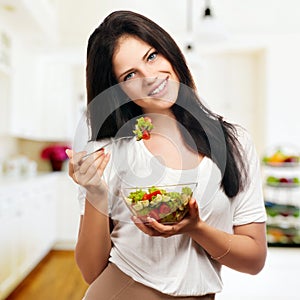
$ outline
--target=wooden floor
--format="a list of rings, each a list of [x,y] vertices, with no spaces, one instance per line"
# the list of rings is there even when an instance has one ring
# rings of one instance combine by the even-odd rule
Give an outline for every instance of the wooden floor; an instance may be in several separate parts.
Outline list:
[[[83,280],[79,271],[75,263],[73,251],[51,251],[39,265],[34,270],[17,288],[6,300],[77,300],[81,300],[88,285]]]

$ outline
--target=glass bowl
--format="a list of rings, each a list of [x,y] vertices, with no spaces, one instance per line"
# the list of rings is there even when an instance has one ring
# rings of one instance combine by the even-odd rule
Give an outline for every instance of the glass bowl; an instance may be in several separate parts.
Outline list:
[[[143,222],[147,223],[147,218],[150,217],[163,224],[173,224],[182,220],[188,211],[188,204],[198,183],[183,183],[181,184],[154,186],[140,187],[127,187],[122,189],[122,196],[127,206],[134,216],[140,218]]]

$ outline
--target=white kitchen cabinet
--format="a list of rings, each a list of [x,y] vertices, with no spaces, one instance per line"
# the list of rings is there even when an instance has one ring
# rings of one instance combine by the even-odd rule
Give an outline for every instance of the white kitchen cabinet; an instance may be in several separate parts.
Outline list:
[[[3,72],[2,73],[0,68],[0,102],[1,108],[0,129],[0,135],[5,135],[9,132],[10,112],[10,108],[9,110],[10,104],[10,99],[11,89],[10,91],[11,80],[9,75]]]
[[[10,28],[13,28],[17,33],[26,38],[32,41],[41,40],[51,40],[55,41],[57,36],[58,28],[57,19],[57,15],[55,3],[57,1],[47,0],[38,1],[18,0],[10,0],[9,2],[5,1],[1,1],[0,20]]]
[[[66,172],[55,172],[31,178],[4,178],[0,183],[0,282],[0,299],[2,299],[14,289],[48,252],[52,248],[64,250],[69,249],[74,249],[77,238],[79,222],[79,206],[77,200],[77,186],[71,179]]]
[[[74,249],[78,234],[80,216],[78,198],[78,185],[74,183],[67,173],[63,172],[58,172],[58,186],[57,207],[57,225],[55,249],[64,249],[62,250],[70,249]]]
[[[55,189],[56,183],[56,177],[51,174],[35,178],[18,180],[10,179],[2,181],[0,187],[0,241],[1,245],[0,250],[0,299],[4,298],[8,293],[12,291],[48,252],[54,246],[56,235],[56,196],[57,190]]]
[[[12,118],[11,132],[14,136],[24,138],[35,140],[50,141],[72,141],[78,120],[78,95],[75,95],[75,91],[79,87],[74,88],[74,66],[65,55],[55,54],[44,54],[38,49],[33,47],[16,54],[16,65],[19,67],[15,69],[13,81]]]
[[[11,60],[12,52],[11,54],[12,43],[11,36],[0,26],[0,104],[1,108],[0,129],[0,135],[5,135],[9,132],[10,112],[10,108],[9,110],[10,105],[11,89]]]
[[[13,52],[13,71],[11,79],[11,96],[10,103],[11,101],[10,112],[10,132],[14,137],[28,138],[36,136],[39,126],[37,125],[40,120],[40,101],[37,97],[37,60],[39,53],[39,49],[32,45],[25,45],[19,40],[15,40]]]
[[[58,58],[54,55],[41,55],[38,61],[37,88],[38,105],[40,120],[38,128],[37,135],[44,140],[64,141],[72,140],[75,126],[75,110],[74,112],[75,101],[73,93],[73,84],[72,69],[71,65]]]
[[[84,52],[78,49],[68,50],[60,49],[60,50],[45,54],[40,55],[37,62],[37,80],[36,84],[37,90],[38,107],[40,119],[36,124],[38,137],[43,140],[64,141],[73,141],[75,131],[79,121],[82,116],[82,105],[85,99],[85,69],[83,60],[85,56]]]
[[[16,219],[15,211],[10,203],[13,198],[12,193],[9,193],[1,188],[0,193],[0,200],[1,198],[0,207],[0,226],[1,224],[0,237],[1,244],[0,251],[0,300],[7,289],[9,289],[13,281],[12,276],[14,268],[14,252],[16,248],[14,244],[17,240],[16,229]]]

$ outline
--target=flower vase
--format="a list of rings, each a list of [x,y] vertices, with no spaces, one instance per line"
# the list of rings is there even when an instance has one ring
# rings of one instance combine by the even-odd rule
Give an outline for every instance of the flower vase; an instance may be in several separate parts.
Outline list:
[[[62,170],[63,162],[64,161],[52,159],[50,161],[51,163],[52,171],[60,171]]]

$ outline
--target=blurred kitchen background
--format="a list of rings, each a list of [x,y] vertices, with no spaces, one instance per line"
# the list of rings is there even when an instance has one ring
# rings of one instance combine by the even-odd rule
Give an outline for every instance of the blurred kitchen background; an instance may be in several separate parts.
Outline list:
[[[72,146],[75,133],[86,104],[85,85],[85,56],[88,37],[108,13],[121,9],[132,10],[148,16],[168,31],[182,48],[196,81],[199,95],[210,108],[231,121],[241,124],[251,133],[260,158],[271,157],[280,150],[282,155],[299,157],[300,139],[300,74],[300,20],[299,16],[300,2],[296,0],[210,0],[155,0],[149,1],[131,0],[0,0],[0,223],[0,299],[4,299],[22,283],[50,253],[73,253],[78,228],[79,210],[76,198],[77,188],[67,176],[67,162],[62,154],[65,147]],[[284,186],[266,187],[269,230],[268,239],[270,245],[266,268],[256,277],[243,274],[224,268],[224,292],[218,295],[217,299],[299,299],[300,291],[296,281],[300,274],[300,257],[299,218],[300,196],[298,183],[300,172],[297,163],[275,167],[266,167],[262,162],[262,175],[266,178],[295,180],[291,188]],[[47,296],[13,296],[9,299],[81,299],[70,292],[69,296],[61,298],[49,279]],[[64,287],[75,284],[79,279],[64,279]],[[285,216],[281,210],[288,210]]]

